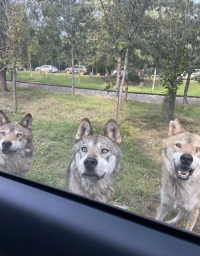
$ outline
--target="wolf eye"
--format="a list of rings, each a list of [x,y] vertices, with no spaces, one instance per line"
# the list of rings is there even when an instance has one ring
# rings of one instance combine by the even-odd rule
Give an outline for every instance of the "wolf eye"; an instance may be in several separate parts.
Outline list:
[[[181,148],[181,144],[179,143],[175,144],[177,146],[175,147]]]
[[[81,149],[83,152],[87,152],[87,148],[86,147],[82,147]]]
[[[5,132],[1,132],[1,135],[4,136],[5,136]]]
[[[196,150],[196,152],[199,152],[200,151],[200,147],[197,147]]]
[[[22,133],[17,133],[17,137],[21,137],[22,135]]]
[[[108,153],[110,151],[107,149],[102,149],[101,152],[104,153]]]

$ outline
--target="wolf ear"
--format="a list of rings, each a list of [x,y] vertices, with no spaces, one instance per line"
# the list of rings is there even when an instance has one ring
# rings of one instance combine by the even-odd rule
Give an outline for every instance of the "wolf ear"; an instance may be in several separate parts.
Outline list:
[[[116,142],[119,146],[121,142],[121,137],[119,128],[116,122],[114,121],[116,120],[110,119],[107,123],[105,127],[104,133],[104,137],[105,136],[111,140],[111,141]]]
[[[88,118],[84,118],[81,122],[79,126],[78,131],[76,135],[76,141],[79,141],[86,137],[90,135],[92,135],[92,127]]]
[[[178,119],[173,120],[175,121],[170,121],[169,125],[169,129],[168,136],[170,137],[176,135],[180,133],[184,133],[185,131],[183,127],[181,125]]]
[[[7,123],[10,123],[9,119],[7,117],[1,109],[0,111],[0,126],[1,126]]]
[[[25,128],[30,129],[32,124],[32,120],[33,120],[32,116],[29,112],[21,121],[19,124],[20,125],[24,127]]]

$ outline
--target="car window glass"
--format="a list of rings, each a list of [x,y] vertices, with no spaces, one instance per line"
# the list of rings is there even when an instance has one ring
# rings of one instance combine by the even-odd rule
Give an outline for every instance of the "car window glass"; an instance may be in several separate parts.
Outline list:
[[[0,15],[6,32],[1,35],[0,46],[0,65],[1,79],[0,108],[6,115],[5,117],[0,110],[0,168],[17,175],[24,170],[23,177],[74,193],[145,216],[163,221],[171,221],[170,224],[189,229],[194,224],[193,231],[200,234],[200,216],[197,220],[200,194],[199,190],[200,156],[199,132],[200,122],[200,62],[199,58],[200,46],[200,1],[149,1],[143,0],[137,1],[82,1],[60,1],[59,6],[55,0],[49,6],[44,3],[27,0],[22,4],[20,0],[15,7],[21,10],[14,16],[13,25],[17,34],[12,34],[6,16],[8,12],[0,0]],[[22,126],[9,137],[6,129],[1,130],[4,123],[9,126],[17,121]],[[15,55],[11,50],[10,42],[16,35]],[[31,162],[30,171],[23,169]],[[13,67],[16,62],[16,76]],[[176,190],[180,183],[182,190]],[[16,1],[7,1],[13,5]],[[191,138],[186,137],[192,132]],[[74,74],[71,73],[74,65]],[[33,147],[31,130],[33,134]],[[193,213],[191,216],[188,209]]]

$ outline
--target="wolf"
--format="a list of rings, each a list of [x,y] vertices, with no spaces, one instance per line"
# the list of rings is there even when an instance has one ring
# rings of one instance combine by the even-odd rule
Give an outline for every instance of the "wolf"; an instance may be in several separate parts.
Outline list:
[[[34,154],[33,135],[31,131],[32,119],[32,115],[29,113],[22,119],[20,123],[14,122],[9,121],[8,117],[4,113],[1,109],[0,111],[0,170],[13,174],[18,176],[25,177],[30,169],[31,164]]]
[[[73,159],[70,164],[67,173],[67,187],[69,191],[89,198],[89,199],[96,200],[101,202],[108,203],[112,195],[114,182],[118,176],[122,154],[120,147],[121,139],[120,131],[118,126],[116,122],[112,119],[107,122],[104,132],[104,136],[92,134],[92,127],[88,118],[84,118],[81,122],[79,126],[78,131],[76,135],[76,142],[72,149]]]
[[[177,118],[174,121],[170,121],[169,126],[168,138],[163,141],[162,150],[162,170],[161,193],[161,202],[157,210],[156,219],[162,221],[171,208],[175,208],[179,211],[177,216],[173,219],[167,222],[170,224],[177,223],[181,218],[185,217],[187,221],[186,230],[192,231],[199,215],[200,199],[200,136],[197,134],[186,132]]]

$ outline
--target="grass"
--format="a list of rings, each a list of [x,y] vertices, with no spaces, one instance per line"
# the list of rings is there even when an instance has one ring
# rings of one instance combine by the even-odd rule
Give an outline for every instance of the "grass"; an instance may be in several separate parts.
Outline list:
[[[52,75],[50,74],[45,74],[45,78],[43,73],[39,73],[33,72],[33,78],[31,78],[31,76],[30,72],[17,72],[17,80],[23,81],[34,82],[48,83],[52,84],[67,86],[71,86],[71,75],[67,76],[64,74],[57,73],[53,75],[54,79],[53,84],[52,82]],[[75,85],[76,87],[87,88],[104,90],[106,88],[106,84],[102,81],[101,77],[83,76],[81,76],[80,81],[80,83],[78,83],[78,75],[76,75],[75,78]],[[152,81],[153,80],[145,80],[144,83],[144,87],[140,87],[139,84],[130,85],[129,88],[129,92],[151,93]],[[190,88],[189,86],[188,96],[199,96],[200,98],[200,84],[196,82],[192,81],[191,80]],[[156,81],[154,93],[159,94],[163,94],[165,93],[165,89],[161,86],[160,87],[159,82],[157,79]],[[183,95],[185,86],[185,80],[178,90],[177,94],[179,95]],[[7,78],[10,79],[10,75],[11,74],[7,73]],[[115,90],[115,87],[111,88],[109,89],[111,90]]]
[[[66,174],[67,168],[72,158],[71,153],[71,149],[75,141],[75,137],[80,121],[85,117],[89,118],[92,124],[94,132],[102,134],[105,124],[109,119],[114,117],[114,100],[95,97],[89,97],[77,94],[73,97],[68,94],[44,91],[40,91],[26,88],[17,88],[18,102],[18,115],[13,114],[12,97],[11,87],[9,86],[10,92],[4,92],[0,94],[0,109],[4,110],[11,120],[20,121],[27,112],[31,112],[34,118],[32,128],[36,150],[36,155],[27,178],[61,189],[66,190]],[[154,217],[159,203],[160,197],[161,159],[161,147],[162,141],[167,135],[167,124],[160,123],[161,105],[157,104],[150,104],[142,102],[130,101],[122,103],[122,109],[120,115],[119,124],[122,136],[122,146],[123,156],[120,173],[115,184],[115,190],[112,201],[127,206],[129,210],[148,217]],[[186,130],[193,132],[198,132],[200,125],[200,104],[191,104],[185,112],[181,105],[177,105],[175,111],[175,117],[179,118]],[[195,231],[200,230],[200,220],[195,227]]]

